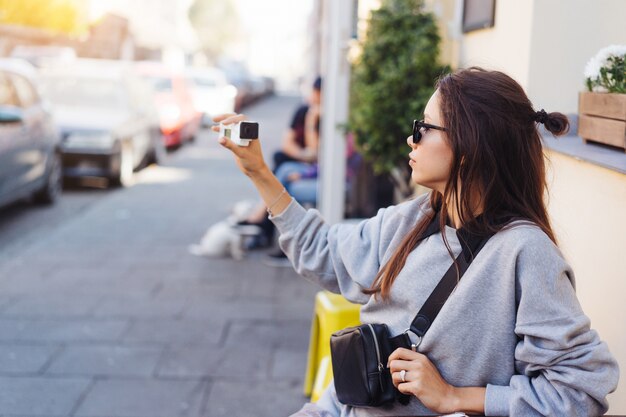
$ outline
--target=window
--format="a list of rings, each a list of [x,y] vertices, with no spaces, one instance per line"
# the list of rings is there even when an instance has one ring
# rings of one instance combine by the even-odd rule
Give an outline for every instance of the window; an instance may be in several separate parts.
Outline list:
[[[464,0],[463,17],[463,32],[465,33],[476,30],[492,27],[495,25],[495,0]]]
[[[38,100],[37,95],[33,87],[29,81],[25,78],[16,74],[11,74],[11,79],[14,85],[21,104],[21,107],[26,108],[30,107],[36,104]]]
[[[18,97],[14,87],[6,73],[0,71],[0,106],[18,106],[20,105]]]

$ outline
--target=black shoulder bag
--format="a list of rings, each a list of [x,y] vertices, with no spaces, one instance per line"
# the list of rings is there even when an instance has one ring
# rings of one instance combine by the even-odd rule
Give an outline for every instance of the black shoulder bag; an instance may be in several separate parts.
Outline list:
[[[391,338],[388,327],[384,324],[366,324],[341,330],[331,335],[331,356],[335,387],[338,399],[343,404],[362,407],[375,407],[392,403],[396,400],[403,404],[408,404],[410,397],[399,392],[393,385],[390,372],[386,366],[389,356],[395,349],[402,347],[416,351],[422,339],[457,284],[457,269],[454,262],[441,279],[412,322],[409,329],[397,336]],[[456,260],[459,268],[458,278],[462,277],[475,257],[491,236],[475,236],[462,228],[456,231],[463,250]],[[416,244],[439,231],[439,214],[438,212]],[[408,334],[410,332],[417,336],[417,342],[413,343]]]

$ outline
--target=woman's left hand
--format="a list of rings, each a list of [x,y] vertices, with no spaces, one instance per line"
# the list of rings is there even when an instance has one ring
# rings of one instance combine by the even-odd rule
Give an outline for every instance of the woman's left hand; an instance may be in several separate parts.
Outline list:
[[[431,361],[423,354],[402,348],[397,348],[389,357],[389,361],[388,366],[391,372],[393,384],[401,393],[417,397],[425,406],[434,411],[440,413],[447,413],[454,412],[455,402],[455,392],[456,388],[445,381]],[[402,379],[402,371],[404,371],[404,383]]]

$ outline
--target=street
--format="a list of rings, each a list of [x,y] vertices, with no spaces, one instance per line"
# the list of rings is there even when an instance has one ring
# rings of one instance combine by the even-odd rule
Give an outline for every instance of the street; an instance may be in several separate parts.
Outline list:
[[[217,144],[216,135],[205,129],[195,141],[168,155],[164,165],[149,167],[135,174],[135,184],[130,187],[104,190],[81,188],[68,189],[54,207],[41,207],[19,204],[0,210],[0,416],[168,417],[177,416],[286,416],[300,408],[306,400],[302,392],[314,295],[319,289],[298,276],[291,268],[272,268],[261,263],[262,252],[250,252],[244,260],[198,258],[188,253],[188,245],[198,242],[209,226],[225,218],[236,201],[258,198],[250,181],[238,170],[230,153]],[[265,158],[269,163],[299,99],[294,97],[273,96],[243,112],[259,123]]]

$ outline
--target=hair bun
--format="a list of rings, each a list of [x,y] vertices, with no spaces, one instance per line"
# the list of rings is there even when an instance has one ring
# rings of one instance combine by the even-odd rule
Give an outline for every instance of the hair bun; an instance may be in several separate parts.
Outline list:
[[[547,130],[555,136],[559,136],[565,134],[569,129],[569,121],[567,117],[563,114],[558,112],[547,113],[543,108],[535,113],[534,121],[543,124]]]

